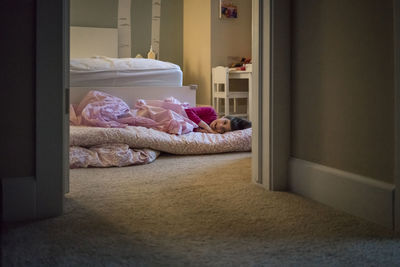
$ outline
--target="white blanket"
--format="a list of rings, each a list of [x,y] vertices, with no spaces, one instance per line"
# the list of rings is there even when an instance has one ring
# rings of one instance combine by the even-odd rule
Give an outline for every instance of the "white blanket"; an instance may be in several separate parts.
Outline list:
[[[162,70],[175,69],[180,70],[180,67],[178,65],[168,62],[150,59],[140,58],[111,58],[103,56],[96,56],[98,57],[86,58],[74,58],[70,60],[70,71],[83,71],[87,72],[92,71],[119,71],[134,70],[139,71],[158,70]]]

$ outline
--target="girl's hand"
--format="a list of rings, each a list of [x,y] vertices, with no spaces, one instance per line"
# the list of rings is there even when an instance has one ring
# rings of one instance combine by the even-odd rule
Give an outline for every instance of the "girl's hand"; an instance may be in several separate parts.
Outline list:
[[[197,125],[202,129],[198,129],[202,132],[204,132],[201,130],[205,130],[205,133],[218,133],[216,132],[213,130],[212,130],[210,126],[203,121],[199,121],[201,122]]]

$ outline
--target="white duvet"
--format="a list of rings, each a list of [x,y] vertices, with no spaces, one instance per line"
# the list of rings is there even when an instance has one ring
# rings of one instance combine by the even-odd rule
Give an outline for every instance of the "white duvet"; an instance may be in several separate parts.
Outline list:
[[[111,58],[103,56],[98,56],[90,58],[74,58],[70,60],[70,71],[83,71],[87,72],[104,71],[144,70],[180,70],[180,67],[178,65],[168,62],[150,59],[140,58]]]

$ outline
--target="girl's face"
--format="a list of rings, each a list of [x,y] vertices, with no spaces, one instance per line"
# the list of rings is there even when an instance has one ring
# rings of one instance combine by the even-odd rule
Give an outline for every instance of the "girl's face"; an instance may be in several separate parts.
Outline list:
[[[225,118],[219,118],[210,123],[210,128],[217,132],[222,134],[223,133],[230,131],[231,131],[231,123],[229,119]]]

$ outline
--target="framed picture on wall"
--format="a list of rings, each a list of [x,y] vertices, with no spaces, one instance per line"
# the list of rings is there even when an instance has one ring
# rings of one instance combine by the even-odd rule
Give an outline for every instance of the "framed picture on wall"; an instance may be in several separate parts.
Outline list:
[[[231,2],[233,1],[225,0],[220,0],[219,2],[220,7],[219,18],[237,18],[237,6],[236,6]]]

